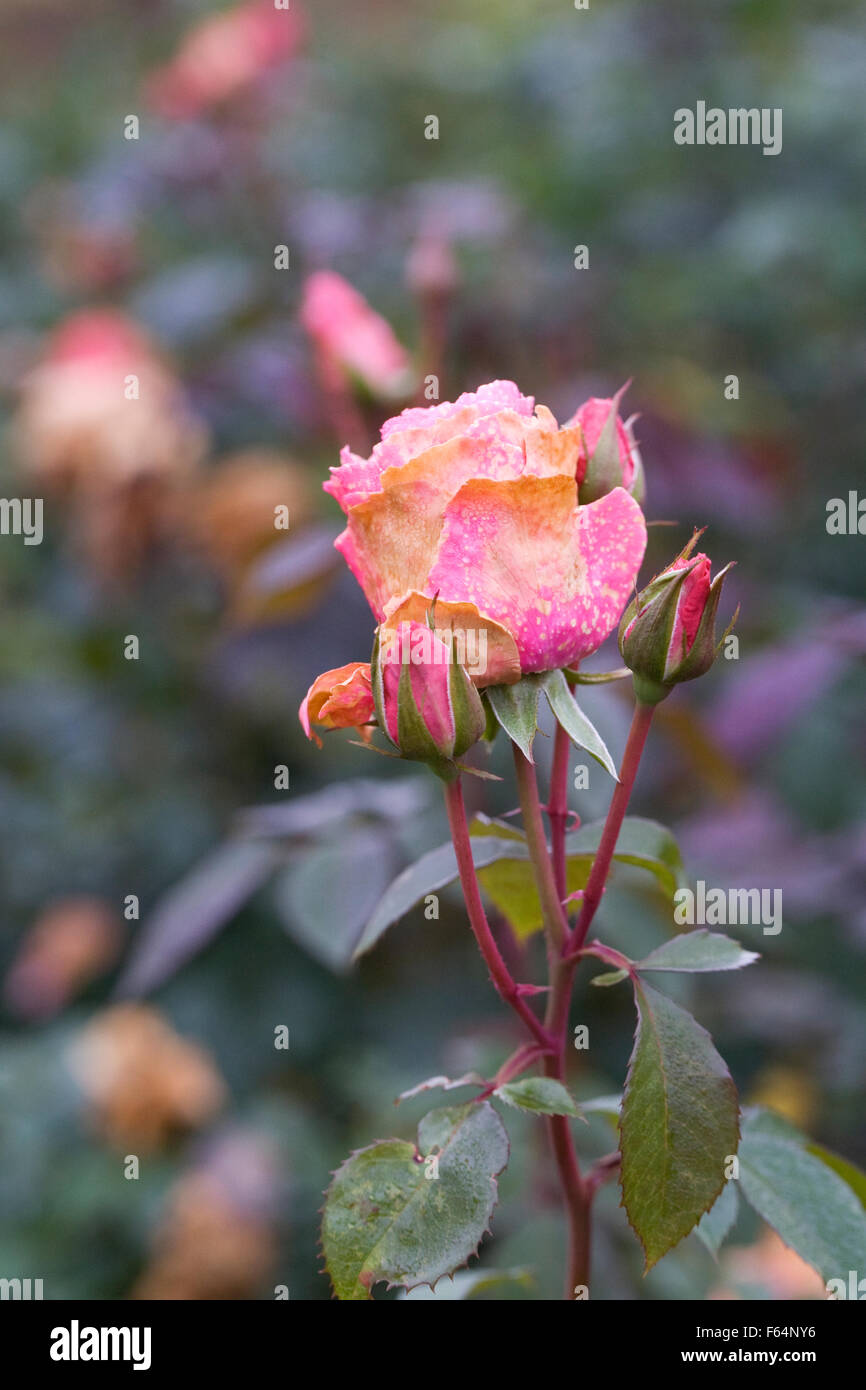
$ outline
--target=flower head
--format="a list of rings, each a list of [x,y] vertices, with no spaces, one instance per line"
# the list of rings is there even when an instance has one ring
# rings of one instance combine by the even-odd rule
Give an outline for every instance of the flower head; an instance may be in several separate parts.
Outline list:
[[[485,632],[487,661],[472,677],[478,686],[515,682],[522,674],[570,666],[597,649],[619,618],[643,557],[646,534],[641,508],[622,486],[584,506],[577,483],[583,436],[578,425],[560,428],[549,410],[521,394],[513,382],[497,381],[430,408],[411,408],[386,423],[369,459],[345,450],[325,487],[345,511],[348,524],[336,544],[361,585],[378,619],[391,628],[403,621],[421,621],[432,600],[436,599],[436,625]]]

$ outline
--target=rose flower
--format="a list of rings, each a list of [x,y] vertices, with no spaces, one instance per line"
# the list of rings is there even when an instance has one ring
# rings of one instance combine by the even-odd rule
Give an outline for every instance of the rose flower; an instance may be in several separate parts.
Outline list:
[[[645,548],[646,530],[641,508],[623,487],[616,487],[588,505],[581,505],[577,471],[583,448],[580,426],[559,427],[551,413],[504,380],[431,408],[411,408],[386,423],[369,459],[345,450],[325,487],[345,511],[348,524],[336,543],[387,631],[405,622],[423,622],[434,597],[436,627],[485,632],[487,664],[473,676],[477,685],[513,683],[523,674],[571,666],[598,648],[617,621],[633,587]]]

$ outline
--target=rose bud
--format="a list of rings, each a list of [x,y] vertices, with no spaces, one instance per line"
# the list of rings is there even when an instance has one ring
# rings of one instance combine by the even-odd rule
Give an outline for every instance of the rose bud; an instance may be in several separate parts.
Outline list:
[[[300,314],[301,322],[320,356],[322,368],[361,384],[375,399],[404,398],[413,389],[413,374],[409,355],[397,339],[390,325],[342,276],[330,271],[318,271],[309,276],[304,286]]]
[[[428,763],[437,774],[449,781],[458,774],[453,759],[465,753],[486,731],[486,716],[479,696],[465,669],[456,662],[452,648],[422,622],[402,622],[394,629],[380,629],[373,655],[373,692],[379,723],[402,757]]]
[[[354,662],[322,674],[314,681],[300,707],[299,718],[307,737],[322,747],[322,741],[311,727],[313,723],[326,729],[349,728],[356,729],[367,742],[373,731],[368,725],[375,715],[371,688],[370,663]]]
[[[723,583],[731,565],[726,566],[711,582],[711,562],[703,552],[692,557],[691,552],[698,538],[697,533],[683,552],[634,599],[624,613],[619,630],[619,648],[624,661],[633,672],[636,695],[643,703],[654,704],[665,698],[675,684],[698,677],[708,670],[716,657],[715,620]]]
[[[642,505],[645,497],[645,482],[642,461],[632,430],[632,419],[624,422],[619,417],[619,403],[629,383],[625,384],[613,398],[590,398],[575,413],[567,425],[580,427],[582,435],[581,452],[577,467],[577,477],[580,503],[594,502],[620,485]]]

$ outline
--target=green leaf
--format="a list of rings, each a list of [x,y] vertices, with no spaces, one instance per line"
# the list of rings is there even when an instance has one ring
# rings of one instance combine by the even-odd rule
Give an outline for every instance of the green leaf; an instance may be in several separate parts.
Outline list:
[[[811,1143],[807,1145],[808,1152],[832,1169],[855,1193],[862,1205],[866,1208],[866,1173],[855,1164],[816,1143]]]
[[[485,1086],[485,1081],[478,1073],[473,1071],[454,1079],[441,1075],[431,1077],[400,1093],[395,1104],[398,1104],[405,1100],[411,1099],[428,1090],[440,1088],[447,1091],[470,1085]]]
[[[269,841],[230,839],[213,851],[160,899],[139,931],[132,954],[117,987],[118,994],[125,997],[144,995],[159,986],[205,946],[240,910],[243,905],[261,888],[284,860],[280,847]]]
[[[273,887],[275,908],[288,933],[314,957],[336,973],[344,973],[351,966],[353,952],[370,913],[375,907],[399,863],[393,841],[381,826],[350,825],[342,829],[339,837],[308,848],[299,859],[280,873]]]
[[[615,860],[645,869],[654,875],[665,894],[672,898],[676,889],[689,886],[679,848],[671,832],[664,826],[654,821],[637,817],[626,817],[621,828],[614,855]],[[598,849],[604,826],[604,821],[588,823],[566,836],[566,851],[567,855],[584,854],[594,856]]]
[[[625,969],[618,969],[618,970],[606,972],[596,976],[591,979],[590,983],[594,986],[608,987],[621,982],[629,978],[629,971]]]
[[[720,1248],[735,1223],[739,1209],[739,1200],[736,1181],[728,1180],[712,1207],[701,1219],[695,1228],[695,1233],[715,1259]]]
[[[569,685],[581,684],[588,685],[606,684],[633,676],[630,668],[624,666],[610,671],[600,672],[585,672],[575,669],[565,668],[564,673]]]
[[[326,1195],[322,1226],[322,1241],[326,1266],[338,1299],[367,1300],[375,1284],[381,1281],[408,1288],[435,1281],[463,1266],[477,1250],[497,1200],[497,1177],[508,1161],[509,1148],[506,1132],[494,1108],[485,1102],[428,1112],[418,1126],[418,1146],[396,1138],[376,1143],[351,1155],[336,1173]],[[429,1177],[425,1158],[437,1155],[438,1177]]]
[[[677,936],[662,944],[641,961],[631,962],[633,969],[642,974],[646,972],[682,972],[695,973],[738,969],[759,958],[758,953],[744,950],[736,941],[723,935],[700,929],[695,931]],[[618,969],[594,977],[590,982],[595,986],[611,986],[628,978],[629,970]]]
[[[624,1205],[631,1224],[644,1247],[647,1270],[683,1238],[713,1204],[725,1181],[725,1164],[738,1148],[738,1110],[735,1086],[708,1033],[680,1006],[642,981],[635,984],[638,1025],[627,1078],[621,1118],[621,1180]]]
[[[510,1285],[518,1285],[525,1289],[531,1288],[534,1282],[531,1270],[523,1268],[465,1270],[457,1272],[451,1279],[440,1281],[435,1290],[425,1286],[420,1286],[410,1292],[401,1294],[398,1301],[462,1301],[473,1300],[495,1290],[500,1290]]]
[[[447,843],[427,853],[401,873],[388,887],[371,915],[354,951],[353,959],[357,960],[375,944],[388,928],[424,897],[445,887],[458,877],[457,862],[452,843]],[[473,858],[477,870],[501,858],[514,855],[520,847],[515,848],[514,842],[497,838],[472,838]]]
[[[742,1122],[743,1135],[755,1133],[790,1140],[804,1146],[809,1142],[805,1135],[783,1116],[762,1106],[746,1106],[743,1111]]]
[[[471,836],[506,838],[520,846],[516,858],[504,858],[478,871],[478,877],[485,895],[508,922],[521,941],[543,928],[543,913],[525,837],[522,831],[500,820],[491,820],[479,813],[470,827]],[[592,862],[591,856],[574,856],[567,861],[566,872],[567,893],[573,893],[586,886]]]
[[[701,929],[675,936],[654,950],[641,961],[634,963],[638,972],[653,971],[690,972],[697,973],[738,969],[751,963],[759,958],[758,953],[745,950],[736,941],[721,934]]]
[[[521,750],[529,761],[533,763],[532,746],[537,728],[537,711],[540,687],[540,677],[528,674],[515,684],[488,687],[486,692],[492,709],[500,725]]]
[[[532,867],[528,860],[507,858],[479,871],[478,877],[486,896],[510,924],[520,941],[543,928],[543,914]],[[592,861],[588,858],[572,858],[567,861],[566,872],[567,892],[572,893],[586,886]]]
[[[543,1077],[530,1077],[503,1084],[496,1089],[494,1095],[508,1104],[530,1112],[551,1115],[564,1115],[582,1119],[581,1111],[563,1084],[553,1078]]]
[[[750,1106],[743,1111],[743,1136],[763,1135],[795,1143],[823,1162],[848,1184],[862,1203],[866,1208],[866,1174],[854,1163],[816,1143],[810,1141],[808,1137],[783,1116],[762,1106]]]
[[[541,910],[529,861],[529,851],[521,831],[500,822],[477,818],[472,827],[473,859],[485,892],[523,938],[542,926]],[[387,929],[423,898],[447,886],[459,876],[453,847],[449,842],[426,854],[403,872],[388,887],[370,917],[354,951],[354,961],[374,946]],[[676,841],[666,828],[655,822],[635,817],[625,817],[613,859],[639,867],[652,873],[668,897],[687,882]],[[585,887],[603,829],[603,822],[593,822],[566,836],[567,882],[569,894]],[[482,871],[503,861],[506,866],[501,873],[485,875]]]
[[[559,670],[548,673],[543,679],[543,687],[554,716],[574,744],[588,752],[618,781],[616,766],[604,742],[592,723],[580,709],[576,702],[563,672]]]
[[[580,1101],[580,1105],[584,1114],[599,1113],[618,1122],[620,1117],[622,1098],[619,1094],[613,1094]]]
[[[504,820],[496,818],[491,818],[482,813],[477,813],[470,824],[470,834],[474,836],[515,841],[525,846],[526,842],[524,833],[520,828]]]
[[[430,803],[430,785],[427,775],[389,778],[386,782],[360,776],[341,783],[334,783],[319,791],[280,802],[244,808],[238,812],[235,821],[238,834],[248,838],[310,841],[334,828],[337,823],[351,816],[363,816],[366,821],[372,818],[392,823],[402,823],[423,811]]]
[[[744,1130],[739,1156],[741,1192],[763,1219],[777,1231],[782,1240],[818,1271],[826,1282],[834,1278],[847,1279],[849,1270],[860,1270],[866,1248],[866,1211],[852,1187],[818,1157],[794,1141],[751,1128]]]

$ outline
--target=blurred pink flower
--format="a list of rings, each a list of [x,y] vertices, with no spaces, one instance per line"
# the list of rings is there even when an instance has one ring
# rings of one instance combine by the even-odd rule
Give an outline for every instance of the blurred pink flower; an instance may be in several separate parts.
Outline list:
[[[116,310],[82,310],[63,321],[49,340],[43,362],[24,381],[18,422],[19,439],[29,471],[40,477],[87,488],[147,475],[183,473],[202,454],[206,438],[201,425],[188,411],[178,383],[134,321]]]
[[[265,72],[292,57],[298,50],[305,36],[306,24],[296,0],[287,8],[277,8],[273,0],[249,0],[249,2],[203,20],[185,35],[174,57],[151,74],[147,83],[147,98],[151,108],[168,119],[188,119],[241,93],[255,83]]]
[[[396,338],[390,326],[346,280],[335,272],[319,271],[310,276],[305,283],[300,315],[302,324],[311,337],[325,369],[359,379],[373,395],[388,398],[405,396],[413,383],[409,355]]]
[[[43,360],[22,380],[20,405],[14,424],[16,450],[24,471],[38,485],[71,501],[72,526],[92,568],[109,579],[130,573],[141,560],[154,539],[175,524],[180,495],[201,460],[208,441],[204,424],[190,410],[179,382],[135,322],[116,310],[82,310],[63,321],[49,340]]]

